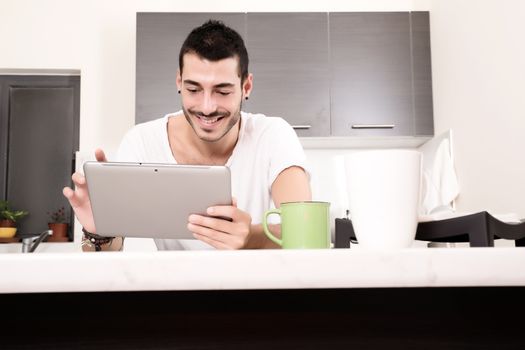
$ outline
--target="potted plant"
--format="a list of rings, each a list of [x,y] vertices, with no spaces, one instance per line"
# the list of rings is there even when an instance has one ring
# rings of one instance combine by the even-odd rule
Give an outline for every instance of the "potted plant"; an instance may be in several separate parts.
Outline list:
[[[66,218],[66,214],[65,209],[66,208],[62,207],[55,211],[48,212],[49,218],[48,226],[50,230],[53,230],[53,235],[47,239],[49,241],[62,241],[67,240],[68,234],[68,224]]]
[[[11,209],[8,201],[0,201],[0,237],[5,238],[10,238],[15,236],[17,228],[16,225],[17,221],[30,214],[26,211],[22,210],[13,210]]]

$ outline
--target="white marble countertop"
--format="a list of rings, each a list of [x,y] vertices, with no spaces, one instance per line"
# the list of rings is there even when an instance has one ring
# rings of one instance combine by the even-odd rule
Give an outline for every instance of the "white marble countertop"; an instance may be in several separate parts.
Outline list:
[[[199,251],[128,252],[6,254],[0,255],[2,270],[0,277],[0,293],[56,292],[110,291],[177,290],[228,290],[263,289],[401,287],[482,286],[525,286],[525,248],[415,248],[392,251],[368,251],[359,249],[303,250]]]

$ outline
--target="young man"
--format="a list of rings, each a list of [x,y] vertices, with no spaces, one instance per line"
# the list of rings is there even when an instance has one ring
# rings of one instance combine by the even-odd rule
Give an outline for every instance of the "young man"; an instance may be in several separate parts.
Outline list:
[[[137,125],[128,132],[122,141],[117,154],[117,161],[169,163],[207,165],[226,165],[231,169],[233,205],[208,207],[208,215],[230,217],[230,221],[192,214],[188,219],[188,228],[197,240],[155,240],[158,249],[206,249],[277,248],[265,235],[261,224],[263,212],[269,209],[273,203],[278,208],[282,202],[310,200],[311,194],[304,152],[294,131],[289,124],[280,118],[241,112],[242,100],[248,98],[252,90],[253,76],[248,73],[248,55],[243,41],[239,34],[220,22],[210,20],[190,33],[180,51],[177,84],[182,103],[182,111],[167,115],[163,118]],[[102,250],[119,250],[122,246],[122,238],[104,239],[97,237],[84,177],[76,172],[72,177],[76,190],[67,187],[63,190],[84,229],[85,235]],[[96,150],[96,158],[100,161],[106,161],[103,150]],[[89,244],[83,250],[94,250]]]

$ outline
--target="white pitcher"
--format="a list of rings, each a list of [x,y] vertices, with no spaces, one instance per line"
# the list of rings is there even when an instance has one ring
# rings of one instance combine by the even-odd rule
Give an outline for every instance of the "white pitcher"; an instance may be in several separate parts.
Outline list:
[[[419,197],[421,184],[421,177],[422,155],[418,150],[389,149],[387,150],[358,151],[345,156],[345,165],[349,208],[353,227],[360,247],[366,248],[389,249],[406,248],[411,246],[414,241],[418,222]]]

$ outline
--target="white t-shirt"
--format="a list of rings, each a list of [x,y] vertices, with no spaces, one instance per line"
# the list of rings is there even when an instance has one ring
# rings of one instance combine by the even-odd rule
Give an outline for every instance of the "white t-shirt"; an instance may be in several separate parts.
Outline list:
[[[236,198],[238,208],[249,213],[252,218],[252,224],[261,223],[264,212],[274,206],[271,196],[271,186],[278,175],[285,169],[291,166],[300,166],[309,174],[304,151],[294,130],[284,119],[277,117],[268,117],[264,115],[241,112],[241,123],[238,141],[226,165],[230,168],[232,185],[232,196]],[[117,153],[117,161],[167,163],[176,164],[177,162],[172,153],[169,143],[167,131],[167,124],[170,117],[184,118],[182,110],[155,120],[136,125],[128,131],[121,143]],[[213,249],[210,245],[198,240],[178,240],[156,239],[155,242],[159,250],[204,249]]]

